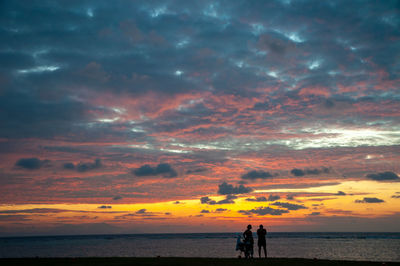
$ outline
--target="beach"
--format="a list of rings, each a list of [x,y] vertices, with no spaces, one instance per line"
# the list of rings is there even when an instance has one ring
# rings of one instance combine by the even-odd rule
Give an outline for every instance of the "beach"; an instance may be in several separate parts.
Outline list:
[[[354,261],[325,260],[309,259],[285,258],[252,259],[224,258],[174,258],[169,258],[30,258],[8,259],[0,259],[1,265],[13,265],[17,266],[22,265],[26,266],[27,265],[33,266],[40,265],[58,265],[56,266],[68,265],[81,266],[79,265],[114,266],[133,265],[156,266],[167,266],[171,265],[178,266],[217,266],[266,265],[270,266],[303,265],[333,266],[334,265],[350,266],[367,265],[400,265],[400,262],[392,262],[388,263],[380,262]]]

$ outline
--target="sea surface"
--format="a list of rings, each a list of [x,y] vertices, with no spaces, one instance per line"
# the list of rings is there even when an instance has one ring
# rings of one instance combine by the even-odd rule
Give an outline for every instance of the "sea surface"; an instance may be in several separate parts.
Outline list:
[[[235,250],[237,233],[196,233],[192,234],[146,234],[67,236],[13,237],[0,238],[0,258],[37,257],[171,257],[219,257],[223,258],[236,257],[241,253]],[[330,259],[335,260],[344,260],[379,261],[385,262],[392,261],[400,261],[400,233],[280,233],[268,233],[267,238],[267,244],[268,256],[273,257]],[[255,255],[257,255],[257,247],[255,247]]]

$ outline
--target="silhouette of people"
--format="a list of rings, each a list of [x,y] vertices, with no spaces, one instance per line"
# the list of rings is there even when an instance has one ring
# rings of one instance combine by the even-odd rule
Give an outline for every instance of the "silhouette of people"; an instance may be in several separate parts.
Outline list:
[[[253,258],[253,249],[254,241],[252,231],[251,232],[252,226],[249,224],[247,227],[247,229],[243,234],[245,246],[246,247],[245,256],[247,258]]]
[[[266,229],[263,228],[263,225],[260,225],[258,231],[257,229],[258,243],[258,248],[259,258],[261,258],[261,248],[263,248],[264,252],[265,258],[267,258],[266,243],[266,236],[267,232]]]

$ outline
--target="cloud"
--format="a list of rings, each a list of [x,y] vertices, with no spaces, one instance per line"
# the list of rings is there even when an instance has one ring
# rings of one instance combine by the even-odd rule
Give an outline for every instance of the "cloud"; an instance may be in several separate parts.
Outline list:
[[[30,170],[35,170],[40,168],[46,163],[50,161],[46,160],[41,160],[37,158],[20,158],[15,164],[15,166]]]
[[[65,169],[71,170],[75,168],[75,165],[74,164],[69,162],[70,163],[65,163],[63,166],[64,170]]]
[[[235,194],[243,194],[248,193],[252,191],[252,189],[244,186],[245,185],[240,185],[235,187],[232,185],[225,182],[223,182],[223,183],[219,185],[218,193],[222,195]]]
[[[69,170],[74,170],[74,169],[79,172],[84,172],[100,168],[102,167],[102,163],[100,159],[95,159],[93,163],[89,162],[85,163],[80,162],[79,164],[75,165],[74,164],[70,162],[64,163],[63,168]]]
[[[258,208],[257,208],[249,210],[239,210],[238,212],[246,215],[250,215],[255,214],[261,216],[270,215],[279,216],[285,213],[289,213],[289,210],[275,209],[268,207],[260,207]]]
[[[118,196],[114,196],[113,199],[114,200],[119,200],[123,198],[122,196],[116,195]]]
[[[248,180],[265,179],[271,178],[275,175],[273,175],[268,172],[262,171],[263,170],[257,171],[258,170],[254,170],[247,172],[248,173],[242,175],[241,178],[244,179]]]
[[[201,204],[215,205],[222,204],[232,204],[236,203],[234,201],[235,198],[236,200],[237,196],[230,194],[225,196],[227,197],[226,198],[222,200],[217,201],[213,200],[208,197],[202,197],[200,200]]]
[[[326,174],[330,172],[330,169],[325,167],[321,168],[323,169],[304,169],[304,170],[296,168],[292,169],[291,172],[294,176],[314,175],[318,175],[324,173]]]
[[[98,202],[120,194],[133,202],[159,201],[168,202],[206,195],[216,180],[234,176],[241,180],[270,181],[265,172],[246,173],[249,169],[266,170],[299,168],[304,176],[316,177],[322,166],[329,162],[341,173],[359,172],[367,154],[383,155],[367,162],[368,173],[381,172],[388,158],[397,161],[399,140],[398,117],[399,109],[398,84],[400,76],[398,69],[399,39],[397,7],[394,1],[370,1],[360,10],[356,1],[338,1],[335,5],[321,4],[314,8],[306,0],[286,5],[281,1],[236,1],[227,7],[217,1],[213,4],[213,14],[207,13],[210,4],[204,0],[194,4],[190,1],[169,2],[161,13],[159,1],[148,1],[118,5],[105,1],[82,2],[69,0],[67,5],[45,1],[31,2],[3,1],[0,51],[0,152],[3,156],[1,193],[7,204],[22,202]],[[125,176],[126,167],[140,167],[148,162],[155,174],[158,162],[170,162],[175,170],[185,169],[190,175],[179,185],[169,180],[158,182],[144,182]],[[55,162],[75,162],[64,171],[27,176],[16,170],[12,179],[6,164],[13,165],[19,158],[45,156]],[[78,179],[71,176],[79,161],[90,163],[78,169],[88,170],[98,156],[108,168],[90,177]],[[272,190],[274,186],[310,186],[311,182],[328,185],[317,178],[303,182],[283,179],[278,182],[265,182],[264,186]],[[361,17],[362,21],[356,31],[342,25],[354,25]],[[203,166],[210,170],[206,176],[196,170]],[[49,150],[46,145],[65,148]],[[348,10],[359,10],[356,14],[348,14]],[[358,178],[349,174],[348,181]],[[233,188],[239,184],[229,180]],[[166,176],[174,175],[172,170]]]
[[[214,211],[217,212],[224,212],[228,210],[229,209],[222,208],[218,208]]]
[[[247,198],[246,201],[263,202],[271,201],[275,201],[281,198],[280,197],[279,195],[269,195],[269,197],[267,198],[263,196],[262,197],[252,198]]]
[[[355,200],[355,203],[381,203],[385,202],[384,200],[374,197],[364,197],[363,200]]]
[[[211,201],[211,199],[210,198],[206,196],[207,197],[201,197],[200,200],[201,204],[205,204]]]
[[[110,209],[113,207],[111,206],[106,205],[102,205],[97,208],[104,209]]]
[[[312,213],[308,215],[312,216],[318,216],[322,213],[318,212],[312,212]]]
[[[137,211],[136,210],[135,214],[145,214],[147,210],[148,209],[141,209]]]
[[[342,196],[346,195],[346,193],[342,191],[339,191],[335,194],[334,195]]]
[[[94,159],[96,160],[92,163],[80,163],[76,166],[76,170],[79,172],[85,172],[87,171],[96,169],[101,167],[102,165],[101,160],[99,159]]]
[[[210,211],[208,210],[203,209],[203,211],[202,209],[200,213],[210,213]]]
[[[215,203],[218,204],[233,204],[236,202],[232,201],[237,198],[236,196],[232,195],[227,195],[226,198]]]
[[[259,202],[266,202],[267,200],[267,198],[263,196],[262,197],[252,198],[246,198],[246,201]]]
[[[285,208],[289,210],[297,210],[302,209],[306,209],[308,208],[303,205],[295,204],[294,204],[283,202],[275,202],[270,205],[279,206],[281,206],[279,207]]]
[[[303,170],[295,168],[296,169],[292,169],[291,172],[294,176],[304,176],[305,174]]]
[[[268,200],[269,201],[275,201],[281,198],[280,197],[279,195],[271,195],[273,194],[269,195]]]
[[[154,167],[151,166],[146,164],[134,170],[133,173],[137,176],[152,176],[161,175],[166,178],[170,178],[177,177],[178,175],[176,171],[172,168],[170,164],[166,163],[161,163]]]
[[[395,173],[393,172],[388,171],[379,173],[371,174],[367,174],[366,177],[370,179],[378,181],[395,180],[399,180],[399,176]]]
[[[208,170],[205,168],[197,168],[192,170],[191,169],[187,170],[186,173],[187,174],[194,174],[204,172]]]

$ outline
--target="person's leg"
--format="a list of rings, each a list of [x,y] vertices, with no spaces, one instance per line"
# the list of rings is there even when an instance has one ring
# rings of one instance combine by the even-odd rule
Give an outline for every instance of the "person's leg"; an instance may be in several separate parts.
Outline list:
[[[264,253],[265,254],[265,258],[267,258],[267,254],[266,245],[263,245]]]
[[[259,244],[258,247],[259,258],[261,258],[261,247]]]
[[[249,258],[250,252],[250,247],[249,243],[245,243],[245,257],[246,259]]]

